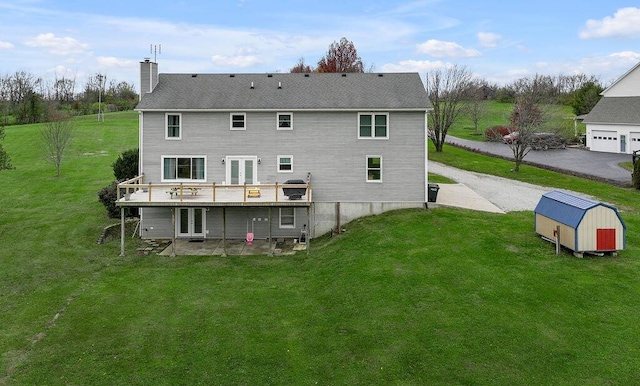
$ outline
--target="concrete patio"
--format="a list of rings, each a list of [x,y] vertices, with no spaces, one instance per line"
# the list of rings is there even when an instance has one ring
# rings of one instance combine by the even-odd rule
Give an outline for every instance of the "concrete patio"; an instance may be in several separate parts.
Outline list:
[[[272,240],[272,248],[270,248],[268,240],[253,240],[252,245],[248,245],[244,240],[226,240],[226,247],[222,240],[212,239],[196,239],[192,240],[186,239],[176,239],[174,251],[174,245],[170,245],[162,251],[158,255],[170,256],[174,254],[178,256],[226,255],[231,256],[264,255],[291,255],[300,250],[306,250],[306,244],[295,243],[290,239],[285,239],[278,242]]]

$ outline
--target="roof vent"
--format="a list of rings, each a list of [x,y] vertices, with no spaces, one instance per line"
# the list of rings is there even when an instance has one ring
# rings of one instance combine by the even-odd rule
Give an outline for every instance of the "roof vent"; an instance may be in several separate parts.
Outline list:
[[[342,77],[346,77],[348,75],[346,73],[342,73]]]
[[[254,82],[251,82],[250,88],[252,89],[256,88],[254,86]]]
[[[231,74],[229,75],[231,78],[235,77],[235,74]]]
[[[281,82],[278,82],[278,89],[282,89],[282,87]]]
[[[380,74],[379,72],[378,77],[382,77],[385,75],[381,73]]]
[[[267,77],[271,77],[274,75],[270,74],[267,74]]]
[[[306,74],[305,72],[304,77],[308,77],[307,78],[310,76],[307,72]]]
[[[196,78],[197,76],[197,74],[192,74],[191,76],[192,78]]]

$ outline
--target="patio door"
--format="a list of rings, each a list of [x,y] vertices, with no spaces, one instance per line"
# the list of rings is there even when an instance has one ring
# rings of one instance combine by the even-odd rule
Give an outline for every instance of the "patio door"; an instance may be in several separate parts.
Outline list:
[[[229,156],[227,159],[226,181],[230,184],[257,184],[257,156]]]
[[[178,237],[205,237],[205,209],[201,208],[177,208],[176,233]]]

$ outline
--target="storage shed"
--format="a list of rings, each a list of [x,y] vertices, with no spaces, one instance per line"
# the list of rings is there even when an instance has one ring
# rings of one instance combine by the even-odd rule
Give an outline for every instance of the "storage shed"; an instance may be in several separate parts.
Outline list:
[[[616,208],[609,205],[560,191],[551,191],[543,194],[534,211],[535,217],[534,221],[536,233],[550,240],[555,240],[559,229],[559,243],[579,255],[585,252],[614,252],[625,249],[625,238],[626,226]]]

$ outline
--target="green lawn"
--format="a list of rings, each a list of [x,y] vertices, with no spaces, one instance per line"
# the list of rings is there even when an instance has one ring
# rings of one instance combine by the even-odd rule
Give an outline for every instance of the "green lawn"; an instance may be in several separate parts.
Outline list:
[[[454,124],[450,129],[448,134],[465,139],[483,141],[486,129],[493,126],[509,126],[510,122],[509,118],[514,106],[512,103],[502,103],[494,101],[485,101],[485,110],[480,119],[477,130],[475,130],[473,122],[468,114],[463,114]],[[546,129],[553,131],[559,131],[568,138],[575,135],[575,131],[573,119],[574,115],[570,106],[554,106],[543,109],[548,112],[549,120],[546,124]],[[585,125],[579,122],[577,129],[579,134],[585,134]]]
[[[445,147],[445,153],[429,156],[458,167],[584,191],[621,206],[627,226],[627,249],[615,257],[574,259],[569,253],[555,256],[553,246],[534,235],[531,211],[499,215],[452,209],[404,210],[358,220],[346,225],[347,231],[340,237],[313,239],[311,253],[285,257],[134,257],[135,243],[128,242],[128,258],[118,258],[119,242],[95,245],[103,226],[111,223],[97,199],[97,191],[112,180],[111,165],[120,152],[137,145],[137,115],[106,116],[106,122],[78,121],[79,132],[58,179],[52,166],[41,161],[35,148],[37,126],[8,127],[6,145],[17,170],[0,172],[0,246],[0,384],[17,385],[51,384],[98,385],[130,384],[161,385],[260,384],[501,385],[561,384],[566,385],[636,384],[639,374],[637,362],[640,327],[636,321],[640,285],[638,192],[567,177],[526,166],[515,177],[508,162]]]

